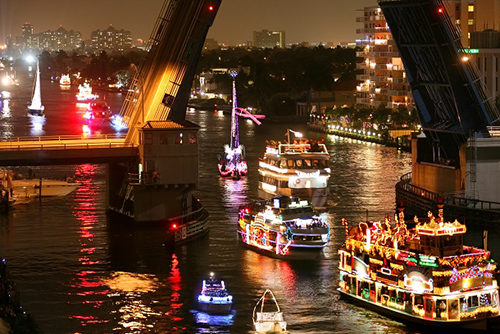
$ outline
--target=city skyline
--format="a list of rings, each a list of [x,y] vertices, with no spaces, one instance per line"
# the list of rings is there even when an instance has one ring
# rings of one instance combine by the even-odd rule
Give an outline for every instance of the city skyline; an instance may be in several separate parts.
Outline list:
[[[336,43],[352,41],[356,38],[356,29],[360,25],[355,21],[359,10],[366,6],[377,4],[376,0],[357,0],[347,3],[322,0],[314,0],[306,2],[295,0],[275,0],[271,2],[262,0],[248,2],[241,0],[228,1],[224,0],[214,24],[207,36],[227,45],[235,45],[252,40],[253,31],[259,31],[263,29],[286,31],[288,43],[294,44],[303,42],[322,43],[332,42]],[[150,0],[147,7],[136,8],[141,4],[136,0],[109,0],[105,2],[94,0],[88,0],[80,5],[76,12],[74,4],[63,0],[46,0],[38,2],[32,2],[28,0],[0,0],[0,44],[5,44],[7,35],[20,36],[22,23],[29,22],[35,26],[35,32],[56,29],[60,26],[82,32],[83,39],[89,40],[91,30],[107,28],[110,24],[117,28],[131,31],[134,39],[148,39],[164,0]]]

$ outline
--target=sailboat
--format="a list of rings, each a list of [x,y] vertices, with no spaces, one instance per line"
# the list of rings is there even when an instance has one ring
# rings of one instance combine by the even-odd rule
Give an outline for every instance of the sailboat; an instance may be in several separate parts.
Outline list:
[[[222,177],[231,177],[234,179],[240,179],[241,176],[246,176],[248,172],[248,168],[245,159],[244,149],[243,145],[240,145],[239,138],[239,131],[238,116],[249,118],[258,125],[262,123],[257,119],[266,117],[262,115],[253,115],[245,109],[237,107],[237,102],[235,79],[237,75],[237,71],[231,71],[230,74],[233,79],[233,98],[231,118],[231,137],[230,144],[224,146],[224,153],[219,156],[218,170]]]
[[[39,61],[37,61],[37,69],[35,78],[35,82],[33,91],[31,103],[28,107],[28,113],[29,115],[38,116],[45,116],[44,113],[44,106],[42,105],[41,98],[41,89],[40,74]]]

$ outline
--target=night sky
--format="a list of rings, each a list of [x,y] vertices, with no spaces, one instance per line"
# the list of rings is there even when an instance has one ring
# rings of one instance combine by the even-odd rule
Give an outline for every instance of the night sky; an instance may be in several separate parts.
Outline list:
[[[224,0],[215,22],[209,33],[209,37],[230,45],[252,40],[253,30],[285,30],[287,43],[312,42],[341,42],[352,41],[357,37],[354,31],[362,25],[354,21],[361,13],[357,11],[365,6],[376,5],[376,0]],[[36,32],[57,29],[61,24],[64,28],[81,31],[84,39],[89,39],[91,30],[106,29],[111,23],[115,28],[130,30],[134,40],[139,38],[148,39],[164,0],[0,0],[0,44],[5,43],[5,38],[10,33],[14,36],[21,36],[21,26],[25,21],[33,24]]]

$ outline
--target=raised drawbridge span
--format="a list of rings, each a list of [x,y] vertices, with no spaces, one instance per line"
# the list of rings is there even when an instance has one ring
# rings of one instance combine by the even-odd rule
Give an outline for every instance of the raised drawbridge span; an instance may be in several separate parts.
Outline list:
[[[458,158],[459,147],[472,135],[480,137],[489,137],[487,126],[498,125],[500,115],[480,79],[479,72],[473,60],[468,57],[461,43],[461,32],[448,16],[443,0],[378,0],[379,4],[390,28],[391,33],[400,53],[412,91],[421,124],[426,135],[433,145],[439,147],[445,159],[454,160]]]
[[[148,56],[139,66],[120,113],[129,128],[128,134],[125,140],[128,143],[138,143],[138,127],[142,126],[149,121],[163,121],[167,120],[178,121],[184,120],[192,83],[197,65],[208,30],[212,24],[222,0],[166,0],[163,6],[147,46]]]

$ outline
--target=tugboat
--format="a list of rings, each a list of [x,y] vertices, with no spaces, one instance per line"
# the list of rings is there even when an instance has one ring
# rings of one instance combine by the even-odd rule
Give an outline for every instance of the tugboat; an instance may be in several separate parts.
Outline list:
[[[282,313],[274,295],[271,290],[267,289],[266,290],[255,306],[253,312],[253,322],[254,328],[257,333],[282,333],[286,332],[287,323],[284,320],[283,313]]]
[[[212,314],[225,314],[231,312],[232,302],[233,297],[228,294],[225,284],[223,280],[219,280],[215,278],[214,273],[210,273],[210,278],[203,280],[203,284],[201,292],[198,297],[198,301],[199,309],[204,312]]]
[[[330,231],[329,226],[321,220],[309,201],[283,196],[267,200],[254,202],[247,206],[240,207],[238,229],[239,239],[249,247],[272,257],[287,259],[313,259],[319,257],[319,252],[329,243]]]
[[[218,168],[219,172],[222,177],[231,177],[234,179],[240,179],[241,176],[246,176],[248,173],[248,168],[247,163],[245,160],[245,153],[244,146],[239,143],[239,133],[238,116],[240,116],[252,119],[258,126],[262,123],[257,119],[266,117],[262,115],[254,115],[242,108],[238,108],[237,104],[236,85],[235,79],[237,75],[237,71],[231,71],[230,74],[233,79],[233,98],[231,118],[231,136],[230,145],[225,145],[223,154],[219,156]]]
[[[294,133],[296,137],[302,138],[302,133],[287,129],[288,142],[284,143],[269,141],[267,145],[265,155],[259,162],[259,178],[258,189],[259,197],[266,199],[281,195],[288,196],[296,196],[311,201],[316,209],[322,209],[326,208],[328,192],[328,182],[331,171],[329,167],[329,162],[330,156],[326,147],[324,144],[308,140],[296,140],[292,143],[290,139],[290,132]]]
[[[389,217],[381,222],[363,222],[348,229],[347,221],[343,219],[343,223],[346,228],[346,242],[339,250],[340,287],[338,289],[342,297],[359,303],[368,308],[398,319],[427,326],[448,328],[487,329],[488,320],[498,316],[500,311],[498,284],[494,276],[497,263],[490,258],[490,252],[484,249],[462,244],[467,227],[457,221],[445,222],[441,205],[436,219],[430,211],[428,221],[420,222],[416,216],[413,223],[416,227],[409,229],[404,219],[403,212],[395,216],[395,224],[391,224]]]

